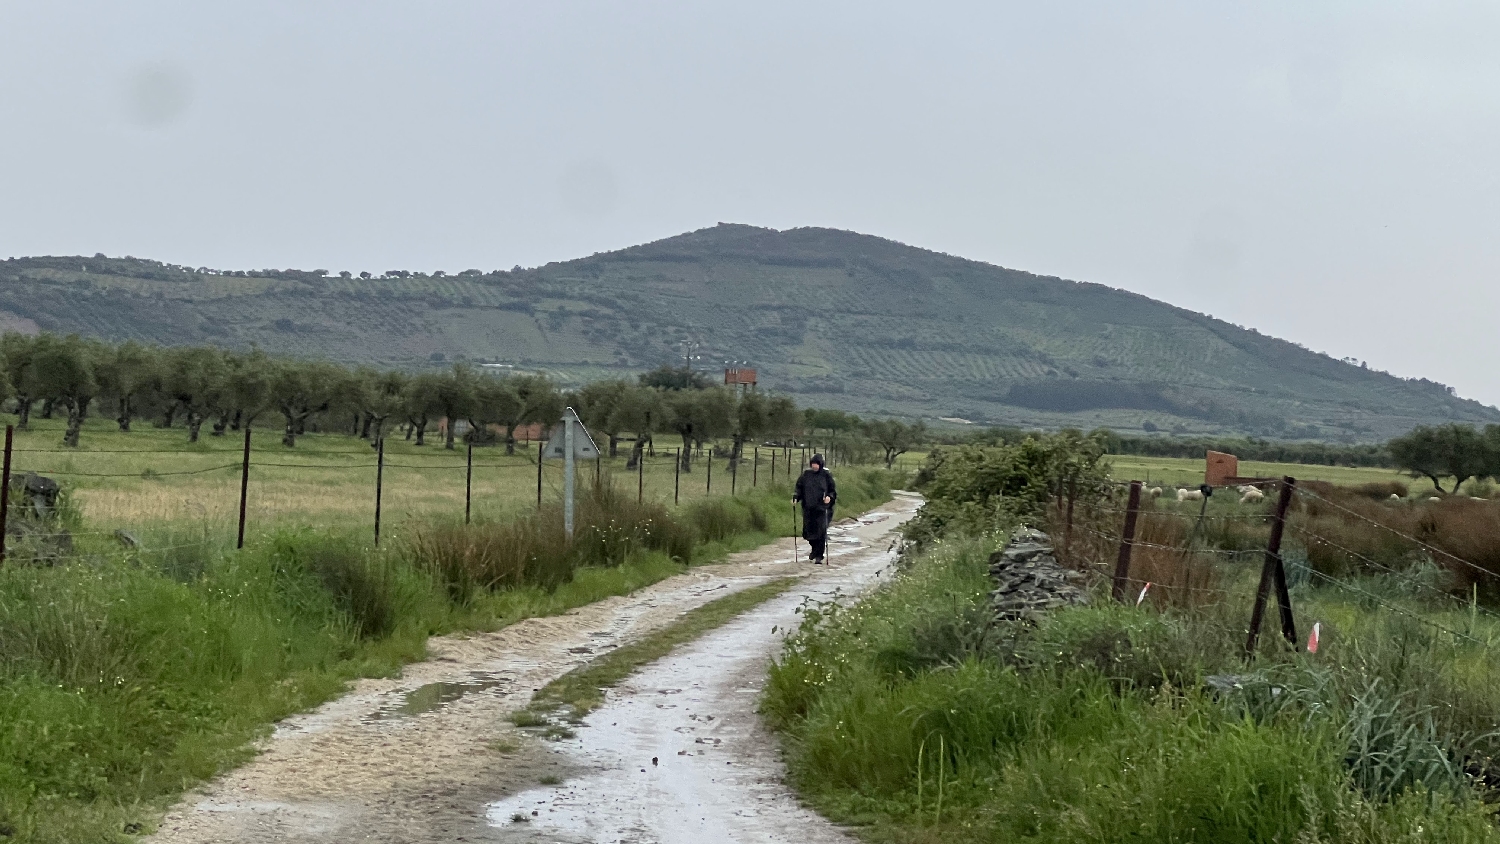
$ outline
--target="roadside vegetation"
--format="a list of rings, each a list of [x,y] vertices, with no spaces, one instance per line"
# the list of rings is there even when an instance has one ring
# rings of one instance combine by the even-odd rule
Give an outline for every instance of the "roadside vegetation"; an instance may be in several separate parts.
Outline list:
[[[574,542],[563,541],[559,506],[463,526],[461,519],[428,522],[375,549],[364,530],[287,528],[258,538],[238,553],[221,542],[105,550],[75,549],[68,557],[28,560],[21,546],[0,570],[0,839],[74,843],[124,840],[150,827],[165,804],[190,786],[245,760],[275,721],[329,700],[357,676],[388,676],[423,655],[428,635],[499,628],[522,618],[552,614],[647,585],[685,569],[793,533],[789,487],[779,482],[736,495],[696,500],[677,508],[635,500],[635,490],[606,478],[598,485],[583,483]],[[881,469],[842,471],[841,505],[852,514],[888,499],[892,475]],[[58,519],[83,528],[76,509],[64,508]]]
[[[1199,505],[1147,502],[1133,574],[1156,585],[1138,604],[1136,583],[1126,603],[1111,602],[1106,578],[1117,543],[1090,535],[1118,522],[1119,500],[1098,440],[1061,436],[1002,446],[947,449],[920,476],[930,503],[908,529],[910,548],[895,580],[855,606],[812,605],[771,672],[762,710],[784,737],[792,779],[810,803],[871,841],[1272,842],[1500,841],[1493,808],[1500,787],[1499,622],[1492,585],[1500,568],[1500,517],[1493,502],[1389,500],[1390,489],[1315,487],[1296,499],[1283,552],[1302,636],[1316,621],[1322,634],[1316,654],[1277,636],[1274,606],[1252,660],[1244,657],[1245,633],[1265,545],[1265,509],[1217,501],[1194,531]],[[1055,498],[1062,477],[1101,494],[1079,510],[1073,547],[1062,559],[1094,579],[1091,605],[1053,610],[1036,623],[997,621],[989,607],[989,557],[1023,523],[1063,533]]]

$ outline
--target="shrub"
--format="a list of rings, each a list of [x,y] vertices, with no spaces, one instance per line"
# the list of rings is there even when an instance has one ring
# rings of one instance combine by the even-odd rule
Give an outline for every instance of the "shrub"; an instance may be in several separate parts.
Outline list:
[[[381,638],[394,631],[403,618],[411,617],[432,588],[430,580],[420,576],[392,555],[368,548],[348,537],[298,533],[281,535],[274,540],[272,553],[284,571],[299,567],[309,572],[328,593],[335,608],[346,615],[356,636],[364,638]]]

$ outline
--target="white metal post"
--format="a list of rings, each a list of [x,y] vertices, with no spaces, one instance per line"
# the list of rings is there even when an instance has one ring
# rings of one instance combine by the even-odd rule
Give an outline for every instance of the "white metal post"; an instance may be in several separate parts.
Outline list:
[[[574,529],[574,480],[575,468],[574,445],[574,430],[572,413],[564,414],[563,424],[564,428],[564,523],[566,535],[571,539]]]

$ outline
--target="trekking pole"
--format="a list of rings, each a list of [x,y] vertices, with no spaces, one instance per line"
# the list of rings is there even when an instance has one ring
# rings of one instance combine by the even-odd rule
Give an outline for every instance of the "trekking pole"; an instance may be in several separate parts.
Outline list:
[[[797,502],[792,501],[793,517],[793,528],[794,564],[800,564],[799,550],[797,542],[798,527],[797,510]]]

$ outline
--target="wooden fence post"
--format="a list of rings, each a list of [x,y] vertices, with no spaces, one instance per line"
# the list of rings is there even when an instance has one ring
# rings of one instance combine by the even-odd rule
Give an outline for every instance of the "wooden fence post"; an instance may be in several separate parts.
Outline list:
[[[9,493],[11,477],[14,425],[6,425],[3,455],[3,468],[0,468],[0,564],[4,563],[6,551],[6,534],[9,503]]]
[[[674,450],[674,505],[678,504],[680,499],[681,455],[682,450],[680,447]]]
[[[536,505],[538,510],[542,508],[543,492],[543,464],[545,445],[543,441],[539,440],[538,445],[537,464]]]
[[[383,438],[381,436],[377,448],[377,470],[374,527],[374,543],[377,548],[380,542],[381,514],[383,483],[384,449]]]
[[[711,495],[712,471],[712,458],[713,448],[710,444],[707,458],[704,462],[706,469],[706,495]]]
[[[1269,592],[1274,584],[1279,610],[1283,636],[1295,651],[1298,644],[1283,562],[1280,553],[1287,513],[1295,490],[1295,478],[1284,476],[1282,483],[1254,604],[1245,648],[1246,658],[1252,658],[1255,652]]]
[[[638,504],[643,502],[645,456],[644,449],[637,454],[638,472]]]
[[[247,424],[244,428],[244,437],[238,520],[237,549],[242,549],[244,545],[247,511],[248,483],[251,455],[251,427]]]
[[[1126,601],[1126,590],[1129,579],[1130,564],[1140,506],[1142,482],[1133,480],[1130,485],[1125,522],[1112,585],[1112,597],[1118,601]]]
[[[753,451],[752,484],[752,488],[758,488],[758,447],[755,447]]]

